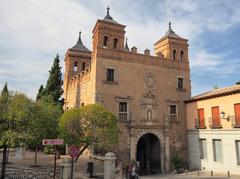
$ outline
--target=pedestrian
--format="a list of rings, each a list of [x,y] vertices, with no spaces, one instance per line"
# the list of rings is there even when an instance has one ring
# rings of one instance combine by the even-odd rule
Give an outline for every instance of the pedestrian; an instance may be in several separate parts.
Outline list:
[[[129,162],[126,168],[126,179],[131,179],[131,174],[132,164],[133,163]]]
[[[131,179],[138,179],[138,174],[136,172],[136,166],[137,165],[133,164],[131,170]]]

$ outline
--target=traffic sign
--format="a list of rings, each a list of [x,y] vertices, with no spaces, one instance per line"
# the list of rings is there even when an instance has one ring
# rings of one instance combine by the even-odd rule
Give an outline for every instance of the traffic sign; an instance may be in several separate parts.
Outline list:
[[[42,142],[43,145],[63,145],[64,144],[64,140],[62,139],[43,139]]]
[[[79,149],[75,146],[72,146],[70,149],[70,155],[72,158],[76,158],[77,157],[79,153]]]

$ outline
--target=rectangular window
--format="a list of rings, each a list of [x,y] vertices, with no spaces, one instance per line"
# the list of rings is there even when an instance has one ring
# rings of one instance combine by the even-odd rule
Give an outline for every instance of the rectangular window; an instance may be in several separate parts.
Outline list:
[[[240,127],[240,104],[234,104],[235,116],[235,127]]]
[[[126,121],[128,120],[128,106],[127,102],[119,102],[119,120]]]
[[[176,121],[177,119],[177,106],[175,105],[170,105],[170,110],[169,108],[170,112],[170,120],[172,121]]]
[[[218,106],[216,107],[212,107],[212,127],[220,127],[221,126],[220,119],[219,107]]]
[[[236,153],[237,161],[237,165],[240,165],[240,140],[236,140],[235,142],[236,148]]]
[[[222,161],[222,141],[219,139],[213,139],[213,157],[214,161],[222,162],[220,161]]]
[[[178,78],[178,84],[177,85],[178,89],[183,89],[183,78]]]
[[[197,124],[197,128],[205,128],[205,124],[204,113],[204,109],[198,109],[198,117]]]
[[[200,159],[207,159],[207,146],[206,139],[199,139],[200,154]]]
[[[106,75],[106,80],[110,82],[113,82],[114,80],[114,69],[107,68]]]
[[[78,69],[78,62],[76,61],[74,61],[74,71],[75,73]]]

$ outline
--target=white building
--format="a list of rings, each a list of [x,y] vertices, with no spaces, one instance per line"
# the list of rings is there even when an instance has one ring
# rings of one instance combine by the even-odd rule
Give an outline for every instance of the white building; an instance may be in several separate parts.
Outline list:
[[[187,111],[187,130],[188,146],[189,164],[191,169],[196,169],[227,173],[229,170],[231,174],[240,174],[240,85],[238,84],[233,86],[214,90],[194,97],[190,100],[186,101]]]

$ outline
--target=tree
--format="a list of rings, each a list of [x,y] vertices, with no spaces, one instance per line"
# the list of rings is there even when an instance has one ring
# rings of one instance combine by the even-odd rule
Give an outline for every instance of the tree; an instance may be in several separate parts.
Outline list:
[[[15,93],[12,95],[10,95],[7,89],[7,87],[4,87],[3,91],[0,98],[0,118],[1,122],[0,129],[1,134],[0,137],[0,148],[3,148],[3,155],[2,172],[1,179],[5,177],[6,164],[6,160],[7,148],[10,147],[16,147],[21,146],[25,144],[30,140],[32,136],[30,135],[28,125],[29,127],[29,123],[33,117],[33,109],[34,103],[23,94],[19,93]]]
[[[96,104],[84,106],[79,109],[71,109],[64,112],[60,119],[59,125],[60,127],[61,137],[64,138],[65,142],[69,144],[78,146],[81,150],[78,156],[75,160],[76,162],[79,157],[89,146],[93,146],[95,148],[107,148],[112,146],[118,143],[118,138],[119,130],[117,126],[117,122],[116,118],[114,114],[108,111],[100,105]]]
[[[52,66],[50,71],[49,72],[49,77],[47,81],[46,88],[45,86],[44,93],[45,95],[49,95],[53,96],[53,100],[56,104],[60,104],[61,106],[61,97],[63,93],[62,86],[61,71],[60,62],[58,54],[57,54],[54,60],[53,66]]]
[[[0,100],[0,134],[1,132],[0,141],[0,148],[3,148],[3,153],[2,168],[2,172],[1,179],[3,179],[5,176],[6,165],[7,159],[7,147],[4,142],[3,140],[2,142],[2,137],[1,137],[3,133],[7,130],[6,119],[7,118],[6,111],[8,111],[9,92],[8,89],[7,84],[6,82],[1,93]]]
[[[52,99],[47,99],[46,95],[45,97],[43,97],[35,103],[34,110],[35,112],[35,116],[33,120],[31,120],[30,128],[31,130],[30,132],[33,137],[31,139],[29,143],[30,146],[35,148],[35,152],[34,163],[36,166],[37,162],[37,155],[38,149],[42,144],[42,139],[51,138],[57,138],[58,134],[58,120],[62,113],[62,112],[58,106],[52,103]]]
[[[43,85],[41,85],[38,92],[36,99],[36,100],[40,100],[44,95],[44,89]]]

